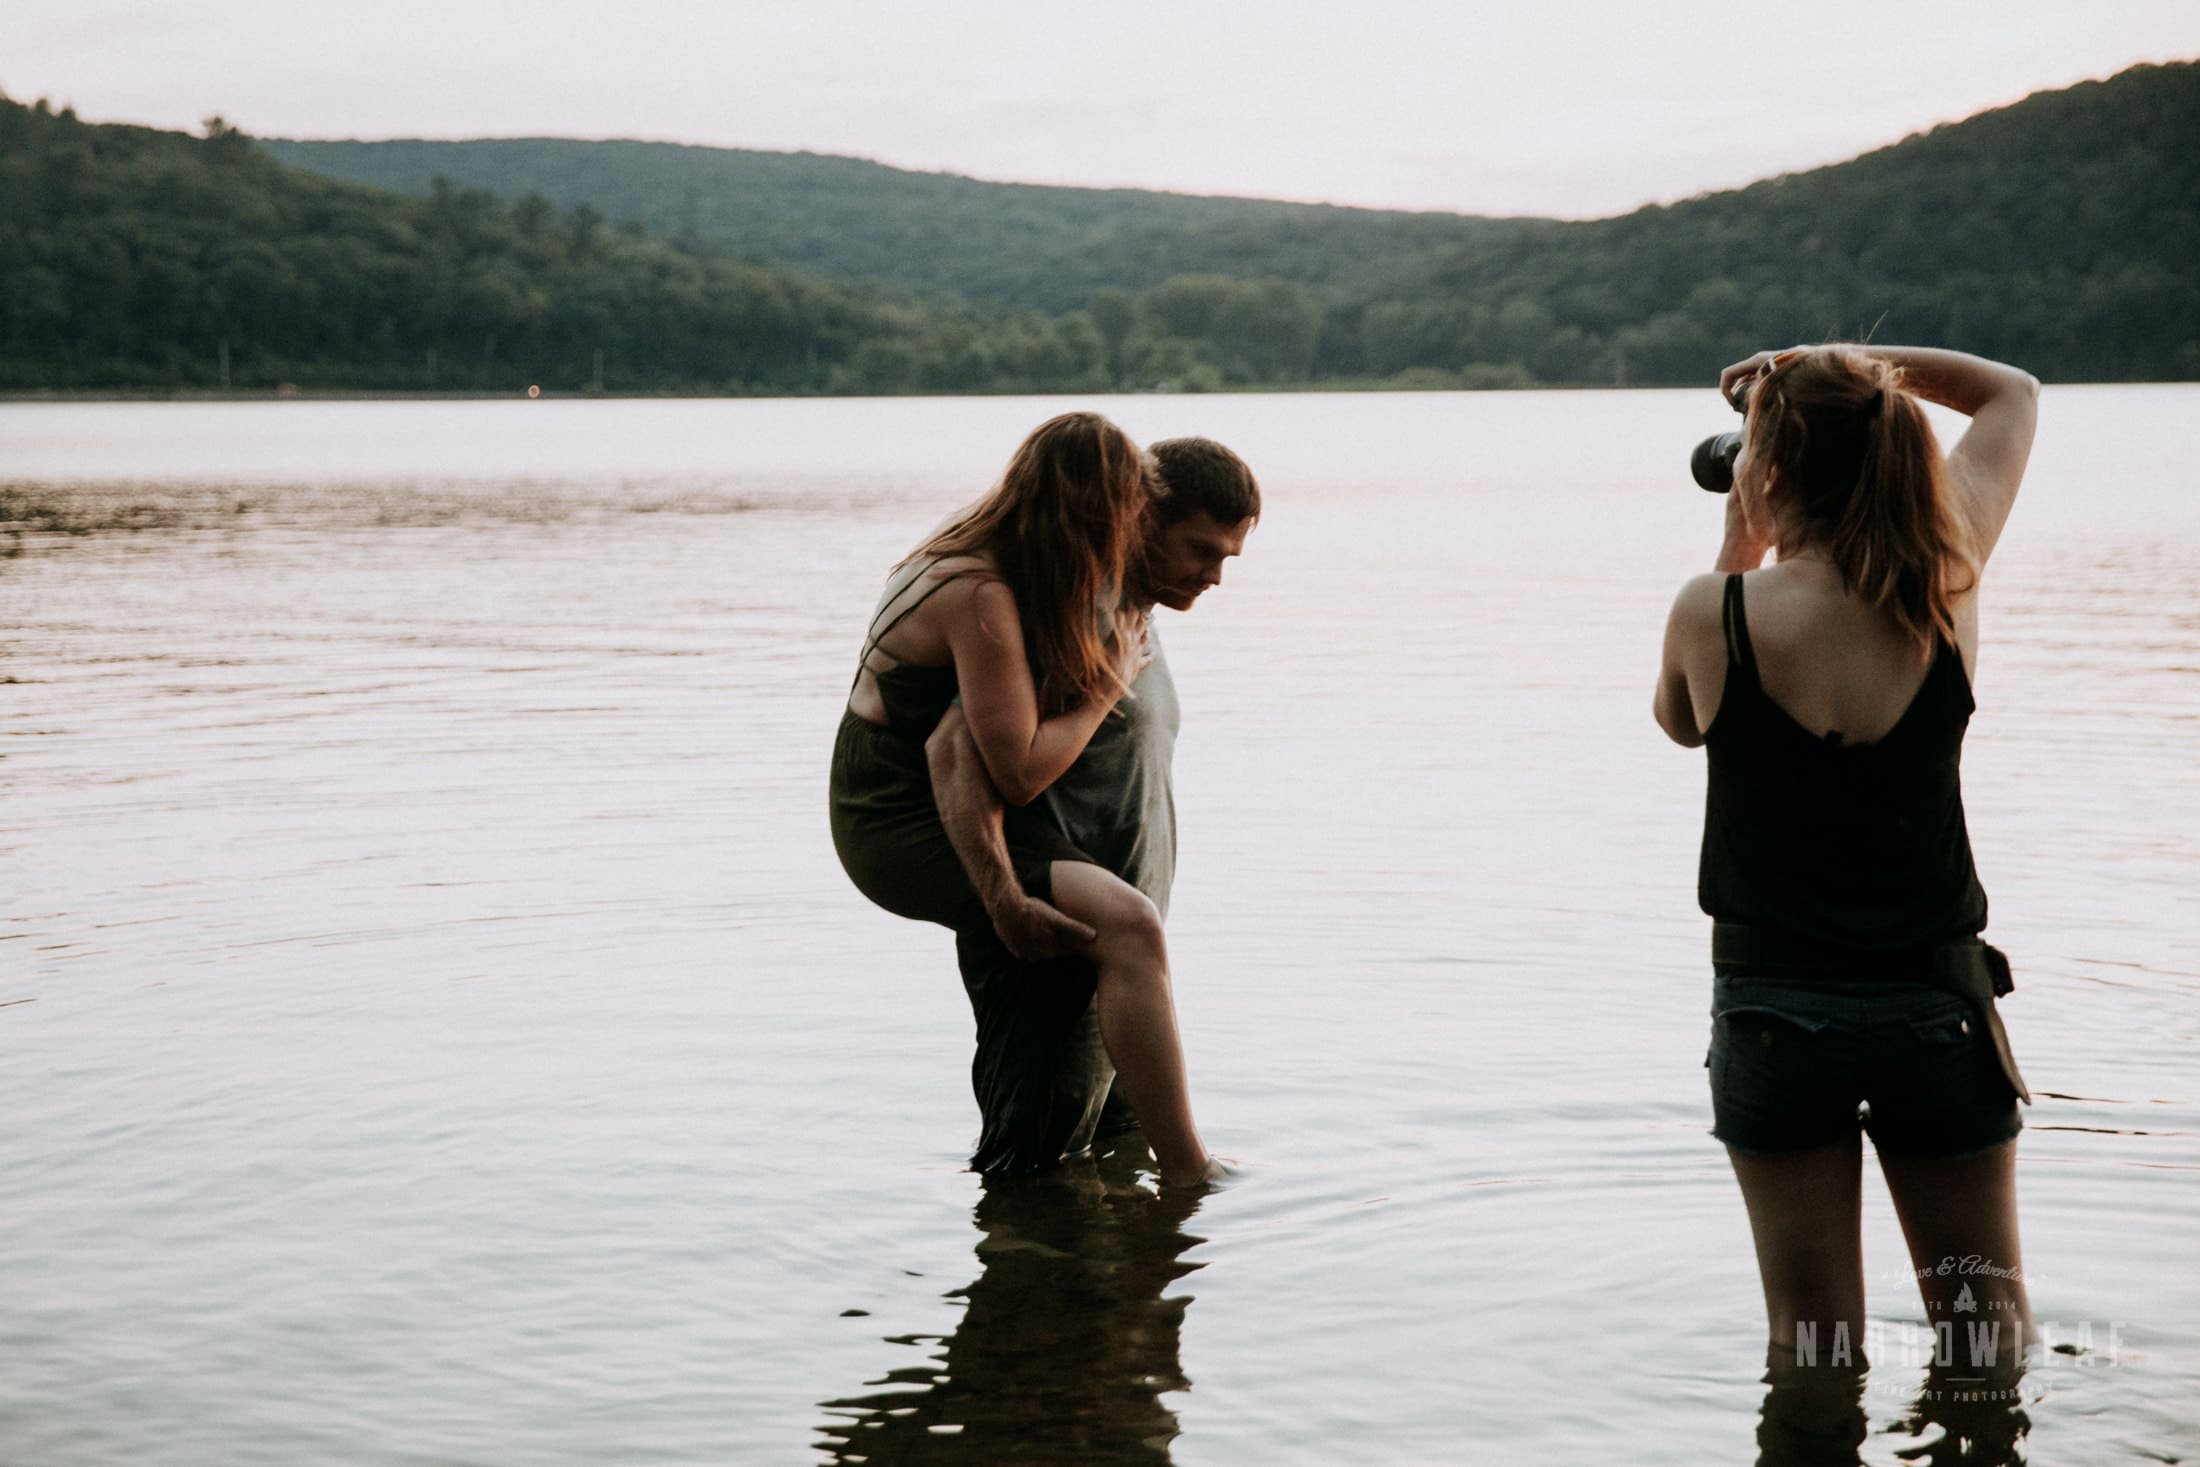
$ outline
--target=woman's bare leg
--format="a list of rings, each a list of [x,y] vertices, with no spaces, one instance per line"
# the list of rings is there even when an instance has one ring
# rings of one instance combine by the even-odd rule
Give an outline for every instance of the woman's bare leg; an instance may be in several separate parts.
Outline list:
[[[2021,1367],[2024,1346],[2033,1336],[2033,1323],[2022,1275],[2014,1177],[2015,1139],[1989,1151],[1956,1160],[1881,1156],[1881,1164],[1912,1258],[1929,1320],[1952,1348],[1951,1367],[1974,1367],[1977,1375],[1996,1376]],[[1959,1303],[1967,1286],[1970,1298]]]
[[[1097,1000],[1101,1036],[1124,1092],[1159,1163],[1164,1185],[1192,1184],[1211,1180],[1211,1160],[1193,1121],[1169,975],[1165,939],[1159,915],[1149,899],[1111,873],[1089,863],[1061,861],[1052,865],[1052,905],[1099,933],[1086,950],[1098,969]]]
[[[1766,1302],[1771,1360],[1806,1367],[1813,1364],[1841,1367],[1844,1353],[1861,1364],[1865,1302],[1861,1239],[1861,1142],[1855,1137],[1803,1152],[1764,1156],[1728,1151],[1748,1209]]]

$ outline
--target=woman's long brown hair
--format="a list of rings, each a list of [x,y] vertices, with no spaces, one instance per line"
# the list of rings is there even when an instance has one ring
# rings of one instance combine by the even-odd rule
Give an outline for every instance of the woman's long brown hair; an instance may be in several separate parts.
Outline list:
[[[1862,352],[1827,346],[1805,353],[1756,382],[1750,393],[1748,424],[1753,457],[1783,480],[1799,509],[1808,542],[1824,547],[1848,591],[1889,612],[1928,658],[1940,639],[1954,640],[1953,600],[1975,584],[1972,556],[1949,500],[1944,461],[1920,401],[1904,388],[1900,370]]]
[[[996,488],[915,550],[911,557],[987,553],[1015,597],[1041,716],[1054,716],[1090,698],[1113,696],[1123,690],[1103,636],[1105,614],[1122,594],[1127,560],[1144,538],[1150,495],[1139,448],[1124,432],[1100,414],[1082,412],[1060,415],[1040,425],[1020,444]]]

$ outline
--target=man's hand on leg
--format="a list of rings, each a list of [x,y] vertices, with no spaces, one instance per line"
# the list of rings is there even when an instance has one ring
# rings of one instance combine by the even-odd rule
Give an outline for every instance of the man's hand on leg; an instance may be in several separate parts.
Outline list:
[[[1005,839],[1004,807],[957,706],[952,706],[927,741],[926,751],[935,797],[946,832],[1004,944],[1019,960],[1034,961],[1076,952],[1094,940],[1094,930],[1024,892],[1015,875]]]
[[[1094,941],[1095,931],[1049,904],[1019,893],[1013,901],[999,908],[989,907],[989,914],[1004,945],[1019,959],[1033,962],[1080,951]]]

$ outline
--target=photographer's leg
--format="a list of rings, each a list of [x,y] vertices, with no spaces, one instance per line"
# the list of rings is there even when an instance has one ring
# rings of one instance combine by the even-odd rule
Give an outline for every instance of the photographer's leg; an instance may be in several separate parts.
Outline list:
[[[1770,1360],[1780,1364],[1844,1366],[1844,1356],[1862,1364],[1865,1291],[1861,1247],[1861,1139],[1854,1133],[1835,1143],[1805,1151],[1767,1155],[1728,1152],[1747,1205],[1767,1308]]]
[[[1935,1329],[1948,1328],[1958,1364],[1999,1372],[2021,1362],[2025,1344],[2033,1337],[2033,1323],[2022,1275],[2014,1171],[2016,1143],[2013,1139],[1987,1151],[1958,1158],[1881,1157],[1881,1164],[1910,1252],[1927,1314]]]

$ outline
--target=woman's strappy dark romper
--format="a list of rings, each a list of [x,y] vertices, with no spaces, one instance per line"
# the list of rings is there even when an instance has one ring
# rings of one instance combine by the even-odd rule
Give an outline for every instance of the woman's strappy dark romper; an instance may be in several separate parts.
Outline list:
[[[923,744],[959,694],[954,666],[926,667],[898,663],[872,669],[888,721],[883,727],[847,710],[840,721],[829,778],[832,837],[845,871],[864,896],[891,913],[960,930],[989,920],[947,837],[935,801]],[[1023,889],[1042,900],[1050,897],[1053,861],[1091,859],[1035,812],[1010,808],[1004,823],[1012,862]],[[882,652],[880,641],[923,602],[959,575],[939,577],[896,611],[894,606],[927,572],[922,570],[888,599],[865,642],[858,673]]]

